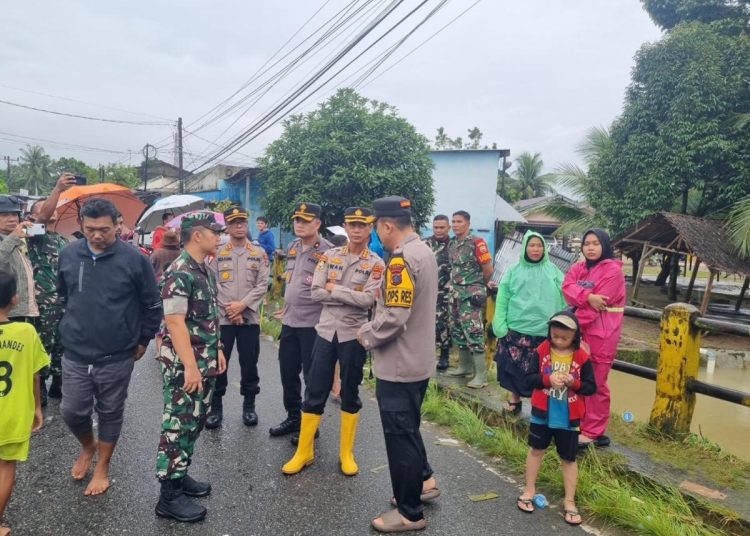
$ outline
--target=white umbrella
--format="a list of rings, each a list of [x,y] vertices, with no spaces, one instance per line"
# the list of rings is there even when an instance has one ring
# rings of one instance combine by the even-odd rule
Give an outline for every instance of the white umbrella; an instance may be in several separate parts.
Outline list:
[[[143,214],[138,223],[138,227],[147,233],[152,231],[162,224],[162,215],[166,213],[170,213],[176,216],[183,213],[203,209],[205,206],[205,200],[195,195],[173,195],[158,200],[147,210]]]

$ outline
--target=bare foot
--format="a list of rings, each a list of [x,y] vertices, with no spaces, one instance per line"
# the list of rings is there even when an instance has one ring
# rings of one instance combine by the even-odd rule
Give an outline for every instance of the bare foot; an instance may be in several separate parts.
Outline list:
[[[100,462],[96,466],[93,476],[84,493],[85,496],[91,496],[100,495],[106,492],[110,486],[108,475],[109,466]]]
[[[86,476],[91,465],[96,449],[96,444],[95,444],[89,448],[82,448],[80,455],[74,463],[70,473],[75,480],[83,480]]]
[[[437,488],[437,483],[435,478],[434,477],[430,477],[430,478],[424,481],[423,480],[422,493]]]
[[[0,526],[0,536],[6,536],[10,535],[11,531],[9,527],[4,526]]]

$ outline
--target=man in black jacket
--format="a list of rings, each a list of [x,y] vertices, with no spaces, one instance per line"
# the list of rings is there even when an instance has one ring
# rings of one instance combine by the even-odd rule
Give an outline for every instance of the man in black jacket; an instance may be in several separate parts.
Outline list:
[[[162,305],[153,270],[148,260],[136,249],[116,237],[118,209],[108,200],[93,198],[81,208],[80,217],[84,238],[72,243],[63,250],[59,261],[58,290],[66,309],[60,326],[64,355],[62,362],[63,388],[60,410],[63,418],[83,448],[70,473],[75,480],[84,480],[95,455],[99,455],[92,478],[85,491],[85,495],[100,495],[109,488],[109,463],[122,427],[125,400],[134,363],[142,357],[150,340],[158,330],[162,315]],[[91,414],[95,408],[98,416],[98,442],[93,433]]]

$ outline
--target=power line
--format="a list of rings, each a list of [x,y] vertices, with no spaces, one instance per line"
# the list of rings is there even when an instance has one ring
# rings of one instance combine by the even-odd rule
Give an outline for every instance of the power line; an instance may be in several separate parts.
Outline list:
[[[20,140],[27,140],[31,141],[51,144],[61,146],[65,148],[115,154],[128,154],[127,151],[120,151],[112,149],[107,149],[75,144],[67,142],[61,142],[53,140],[24,136],[12,133],[0,131],[0,136],[3,136],[3,140],[16,143]]]
[[[148,125],[152,126],[157,125],[171,125],[171,123],[161,122],[139,122],[133,121],[102,118],[72,114],[34,107],[25,105],[3,100],[0,100],[0,103],[16,107],[57,115],[89,120],[99,121],[103,122],[124,124],[139,125]]]
[[[39,95],[57,99],[101,108],[125,113],[169,121],[171,119],[141,112],[136,112],[124,109],[91,102],[37,91],[0,84],[0,88],[4,88],[25,93]]]

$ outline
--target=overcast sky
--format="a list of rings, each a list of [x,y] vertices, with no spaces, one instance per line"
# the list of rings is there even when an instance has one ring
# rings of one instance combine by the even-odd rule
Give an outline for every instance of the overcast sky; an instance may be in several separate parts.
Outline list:
[[[29,0],[5,3],[0,22],[0,100],[67,113],[133,121],[161,121],[182,116],[189,129],[199,126],[194,121],[241,87],[319,8],[323,8],[284,50],[283,54],[351,2],[347,0],[232,1],[154,0],[126,2]],[[645,42],[658,40],[661,34],[636,0],[484,0],[391,70],[358,90],[368,97],[390,103],[422,133],[432,140],[438,127],[444,126],[450,136],[466,136],[467,129],[478,125],[486,143],[496,142],[515,156],[524,151],[540,152],[549,171],[563,161],[578,160],[574,151],[588,127],[609,124],[620,112],[635,52]],[[172,126],[132,125],[91,121],[21,109],[0,103],[0,155],[18,156],[22,136],[122,152],[139,151],[146,142],[161,146],[158,157],[171,162]],[[366,21],[362,18],[329,46],[282,81],[229,130],[229,134],[247,128],[273,104],[287,95]],[[451,0],[398,50],[373,77],[407,53],[475,1]],[[93,165],[109,162],[139,163],[139,155],[97,152],[37,142],[53,156],[75,156]],[[227,159],[232,162],[249,164],[282,131],[278,125]],[[200,165],[212,146],[194,136],[186,136],[186,169]],[[440,2],[432,0],[381,43],[390,46]],[[207,140],[225,141],[220,135],[238,116],[235,112],[222,123],[198,131]],[[379,35],[420,2],[408,0],[374,32]],[[347,75],[385,48],[377,46],[337,79],[345,85]],[[330,85],[299,109],[308,110],[331,94],[336,85]],[[101,105],[97,106],[31,93],[36,92]],[[381,11],[389,3],[381,0],[369,4]]]

